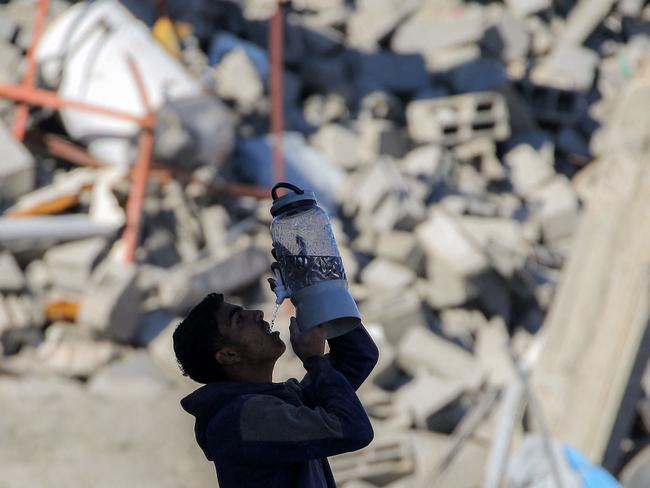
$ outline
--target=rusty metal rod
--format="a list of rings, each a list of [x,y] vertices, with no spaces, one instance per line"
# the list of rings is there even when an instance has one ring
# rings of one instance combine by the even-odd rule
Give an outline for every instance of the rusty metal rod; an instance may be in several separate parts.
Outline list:
[[[22,86],[26,88],[32,88],[34,84],[37,65],[36,66],[35,53],[37,48],[47,19],[47,15],[49,7],[49,0],[39,0],[33,29],[26,57],[27,61],[25,72],[22,81]],[[29,114],[29,103],[23,102],[17,108],[14,117],[13,134],[16,139],[21,141],[24,139],[26,126]]]
[[[80,110],[104,115],[134,122],[144,128],[152,127],[154,123],[154,117],[150,116],[141,117],[130,113],[74,100],[66,99],[59,96],[56,92],[17,85],[9,84],[0,84],[0,97],[10,99],[20,103],[25,103],[54,109],[58,110],[66,108]]]

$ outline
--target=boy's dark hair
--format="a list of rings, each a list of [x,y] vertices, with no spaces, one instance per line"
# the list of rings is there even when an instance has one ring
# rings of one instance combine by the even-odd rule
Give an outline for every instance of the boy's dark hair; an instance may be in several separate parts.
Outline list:
[[[173,334],[173,346],[177,361],[184,376],[189,376],[192,380],[204,384],[226,380],[227,376],[223,368],[216,360],[215,354],[226,342],[219,329],[217,319],[217,312],[225,301],[222,294],[211,293],[192,309],[187,316],[176,328]]]

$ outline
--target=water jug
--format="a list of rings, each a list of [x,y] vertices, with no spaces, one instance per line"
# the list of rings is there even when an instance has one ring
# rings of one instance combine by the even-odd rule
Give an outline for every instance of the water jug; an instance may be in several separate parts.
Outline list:
[[[296,308],[296,318],[302,332],[321,324],[326,330],[328,339],[344,334],[361,323],[359,311],[356,304],[349,291],[343,264],[327,213],[318,204],[314,193],[297,187],[288,183],[278,183],[272,190],[273,203],[271,209],[273,220],[271,224],[271,233],[275,252],[284,284],[289,291],[292,302]],[[281,187],[289,190],[284,196],[278,196],[278,191]]]

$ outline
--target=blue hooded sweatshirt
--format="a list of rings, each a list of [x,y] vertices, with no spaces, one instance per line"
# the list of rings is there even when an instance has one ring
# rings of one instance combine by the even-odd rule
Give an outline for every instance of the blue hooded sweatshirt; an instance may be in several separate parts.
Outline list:
[[[294,378],[282,383],[223,382],[207,384],[181,400],[182,407],[196,418],[195,427],[196,439],[208,459],[214,462],[220,488],[320,488],[336,486],[326,457],[363,448],[371,442],[373,435],[371,424],[355,392],[373,369],[378,359],[378,349],[362,325],[345,335],[329,340],[330,351],[327,355],[309,358],[304,364],[307,374],[300,383]]]

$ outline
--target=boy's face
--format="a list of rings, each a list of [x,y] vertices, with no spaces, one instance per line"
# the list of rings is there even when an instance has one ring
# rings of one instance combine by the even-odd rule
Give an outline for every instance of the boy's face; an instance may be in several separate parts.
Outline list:
[[[270,325],[264,318],[263,312],[259,310],[246,310],[239,306],[224,301],[217,313],[217,323],[222,334],[229,344],[239,355],[242,361],[251,364],[265,363],[276,360],[286,351],[286,344],[281,340],[279,331],[271,332]]]

